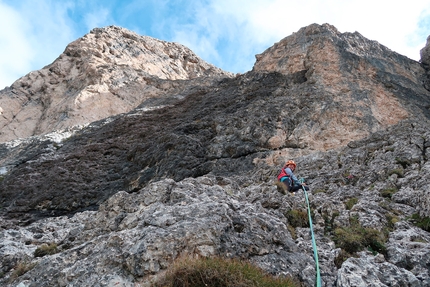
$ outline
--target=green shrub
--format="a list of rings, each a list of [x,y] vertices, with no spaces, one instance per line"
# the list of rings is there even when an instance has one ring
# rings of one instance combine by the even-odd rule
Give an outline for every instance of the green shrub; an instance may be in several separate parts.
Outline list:
[[[430,217],[422,217],[417,213],[416,213],[412,215],[411,220],[414,225],[428,232],[430,232]]]
[[[361,251],[367,248],[368,249],[375,253],[376,252],[386,255],[386,248],[384,244],[387,240],[387,236],[382,232],[375,229],[363,227],[361,226],[356,217],[350,217],[350,226],[346,227],[339,227],[334,230],[334,237],[333,239],[336,245],[336,247],[341,248],[347,252],[353,254],[357,252]]]
[[[397,192],[399,190],[396,188],[387,188],[380,191],[381,196],[386,198],[390,198],[391,199],[393,194]]]
[[[349,199],[349,200],[345,202],[345,205],[347,210],[351,210],[354,205],[358,202],[358,198],[353,198]]]
[[[44,244],[37,248],[34,252],[34,256],[37,257],[42,257],[46,255],[50,255],[54,254],[58,252],[57,244],[53,243],[48,244]]]
[[[309,220],[308,216],[307,211],[300,210],[296,209],[298,210],[291,210],[287,212],[286,216],[288,220],[289,224],[295,228],[300,227],[309,227]]]
[[[336,228],[334,231],[334,241],[337,247],[339,247],[346,251],[350,253],[354,253],[359,251],[362,250],[361,242],[363,241],[361,234],[356,233],[354,229],[352,228]]]
[[[277,278],[266,273],[261,269],[255,266],[250,263],[233,259],[211,258],[201,258],[197,259],[189,258],[182,258],[177,260],[167,271],[163,277],[152,283],[152,287],[199,287],[204,286],[233,287],[251,287],[255,286],[280,287],[296,287],[300,286],[299,282],[290,277],[286,278]]]

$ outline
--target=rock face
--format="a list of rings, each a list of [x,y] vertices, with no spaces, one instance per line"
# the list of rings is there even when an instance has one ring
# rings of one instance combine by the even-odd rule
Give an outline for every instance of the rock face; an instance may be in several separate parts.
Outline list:
[[[279,168],[287,159],[294,158],[298,164],[298,176],[305,177],[310,189],[309,195],[323,286],[430,286],[430,218],[430,92],[426,89],[428,65],[411,60],[355,33],[339,33],[333,26],[313,24],[300,30],[260,54],[252,71],[235,77],[211,67],[179,80],[174,72],[167,77],[162,64],[152,67],[150,63],[139,69],[152,72],[151,81],[157,92],[148,96],[143,92],[137,107],[129,112],[59,132],[7,142],[0,145],[0,214],[2,218],[0,233],[0,286],[149,286],[180,256],[218,256],[249,260],[273,275],[295,277],[306,286],[315,286],[315,265],[303,191],[293,196],[280,193],[274,183]],[[123,90],[131,93],[134,83],[124,83]],[[42,253],[44,243],[56,252]],[[117,72],[130,70],[130,66],[116,66]],[[118,43],[127,42],[129,37],[115,39]],[[89,55],[100,53],[101,48],[92,50]]]
[[[420,52],[421,58],[420,62],[427,66],[430,65],[430,35],[427,39],[426,45]]]
[[[307,105],[301,107],[311,114],[308,128],[299,132],[304,136],[303,141],[309,142],[315,149],[323,150],[345,144],[352,140],[367,136],[371,132],[376,131],[397,123],[416,112],[412,107],[418,107],[429,117],[429,107],[422,107],[421,103],[428,102],[428,91],[422,86],[425,79],[424,69],[416,62],[410,60],[403,56],[393,53],[376,42],[368,40],[358,33],[339,33],[334,26],[326,25],[320,26],[311,25],[284,39],[257,56],[257,61],[252,71],[257,72],[277,72],[287,75],[304,74],[308,85],[312,83],[312,90],[305,95],[308,99]]]
[[[429,90],[430,88],[430,47],[430,35],[427,39],[426,46],[420,51],[421,59],[420,61],[425,68],[426,68],[427,74],[427,79],[425,82],[424,86]]]
[[[112,26],[105,28],[92,30],[90,33],[68,45],[63,53],[53,63],[38,71],[32,72],[18,80],[9,88],[0,92],[1,117],[0,122],[0,142],[37,135],[45,134],[54,130],[85,124],[117,114],[127,112],[138,106],[144,100],[164,94],[175,86],[174,80],[185,80],[205,76],[218,77],[216,76],[228,77],[232,75],[201,60],[189,49],[179,44],[162,41],[145,36],[141,36],[122,28]]]

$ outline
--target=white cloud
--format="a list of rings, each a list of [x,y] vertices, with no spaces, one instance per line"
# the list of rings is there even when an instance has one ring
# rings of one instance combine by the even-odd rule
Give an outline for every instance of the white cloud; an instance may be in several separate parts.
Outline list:
[[[40,69],[44,66],[50,63],[61,54],[65,47],[73,38],[73,34],[70,23],[66,15],[67,9],[71,6],[66,2],[55,4],[48,0],[42,1],[28,1],[20,1],[18,7],[12,7],[0,2],[0,26],[9,28],[1,30],[0,61],[2,64],[0,70],[0,89],[11,84],[17,79],[35,69]]]

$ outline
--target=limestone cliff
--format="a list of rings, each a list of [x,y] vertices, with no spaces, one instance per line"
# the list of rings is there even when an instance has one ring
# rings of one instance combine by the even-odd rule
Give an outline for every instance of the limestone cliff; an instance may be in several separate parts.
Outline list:
[[[235,77],[212,67],[179,80],[177,74],[153,73],[150,78],[157,92],[147,97],[145,90],[131,111],[65,130],[0,144],[0,214],[2,219],[0,233],[0,285],[8,286],[148,286],[180,256],[216,256],[247,259],[275,276],[292,276],[307,286],[315,286],[315,265],[303,193],[292,195],[280,193],[274,183],[279,167],[291,157],[298,163],[297,175],[307,180],[318,249],[323,286],[430,286],[430,280],[430,184],[430,93],[428,89],[428,44],[422,51],[422,63],[409,59],[355,33],[339,33],[334,26],[313,24],[282,40],[259,55],[252,71]],[[124,83],[122,90],[132,93],[134,83]],[[115,65],[118,73],[132,68]],[[128,42],[129,36],[115,39],[119,43]],[[43,253],[43,244],[56,252]],[[158,69],[147,64],[142,69]],[[18,272],[24,264],[26,273]]]
[[[430,115],[428,107],[424,107],[420,104],[428,102],[428,91],[424,88],[423,83],[426,79],[423,67],[418,63],[395,53],[374,41],[370,41],[358,33],[339,33],[335,27],[328,25],[310,25],[275,44],[257,57],[257,61],[252,71],[257,72],[278,72],[286,75],[303,74],[308,84],[312,84],[312,90],[303,96],[309,98],[306,107],[311,114],[305,130],[299,130],[304,140],[316,149],[322,150],[343,145],[352,140],[362,138],[372,132],[383,129],[409,117],[415,113],[425,113],[427,117]]]
[[[69,44],[61,55],[51,64],[38,71],[34,71],[19,79],[10,87],[0,92],[0,142],[44,134],[56,130],[89,123],[113,115],[130,111],[144,100],[164,94],[175,86],[174,80],[183,80],[206,76],[214,77],[218,76],[227,77],[232,75],[201,60],[192,51],[180,44],[167,42],[136,34],[120,27],[111,26],[95,29],[83,37]]]

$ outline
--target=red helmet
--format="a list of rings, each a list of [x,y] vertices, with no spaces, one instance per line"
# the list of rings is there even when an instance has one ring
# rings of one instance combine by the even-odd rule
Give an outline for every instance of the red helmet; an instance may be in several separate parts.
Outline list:
[[[296,164],[293,160],[288,160],[285,164],[285,166],[292,165],[294,166],[295,169],[297,165]]]

